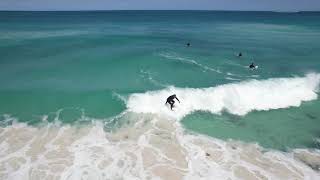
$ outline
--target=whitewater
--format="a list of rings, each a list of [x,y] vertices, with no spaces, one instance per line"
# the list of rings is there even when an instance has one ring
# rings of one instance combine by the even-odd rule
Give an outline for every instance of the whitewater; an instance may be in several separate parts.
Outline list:
[[[215,87],[203,88],[184,88],[170,87],[166,89],[138,94],[132,94],[127,101],[127,106],[128,110],[137,113],[152,113],[161,115],[165,115],[179,119],[183,118],[186,115],[196,111],[207,111],[212,113],[219,114],[225,111],[229,113],[242,116],[254,110],[258,111],[284,108],[298,106],[304,101],[308,101],[316,99],[320,80],[320,74],[310,73],[304,77],[286,78],[273,78],[265,80],[249,80],[244,82],[221,85]],[[177,101],[175,110],[171,111],[168,107],[164,106],[166,98],[174,93],[182,100],[180,105]]]
[[[125,101],[127,109],[120,114],[106,121],[83,116],[79,121],[86,120],[88,124],[68,125],[59,123],[59,110],[56,115],[56,121],[52,123],[46,122],[46,115],[43,119],[43,123],[37,126],[27,125],[8,115],[5,117],[7,125],[0,127],[0,179],[61,179],[65,180],[92,179],[164,179],[169,180],[188,179],[247,179],[320,179],[320,151],[313,149],[296,149],[286,152],[262,148],[259,144],[229,140],[225,141],[203,135],[193,133],[183,128],[179,120],[185,116],[197,111],[204,111],[216,114],[224,112],[240,116],[247,114],[253,111],[264,111],[295,106],[300,106],[302,102],[316,100],[320,82],[320,74],[310,73],[303,77],[279,78],[274,78],[263,80],[251,80],[205,88],[185,88],[169,87],[162,90],[131,94],[126,98],[118,97]],[[172,111],[164,105],[166,96],[176,93],[181,102]],[[117,129],[105,130],[113,122],[123,122]]]

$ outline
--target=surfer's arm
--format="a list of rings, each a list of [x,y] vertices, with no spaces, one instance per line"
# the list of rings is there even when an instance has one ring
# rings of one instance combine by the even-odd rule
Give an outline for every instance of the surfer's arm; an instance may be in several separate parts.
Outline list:
[[[176,97],[175,97],[178,101],[180,104],[180,100]]]

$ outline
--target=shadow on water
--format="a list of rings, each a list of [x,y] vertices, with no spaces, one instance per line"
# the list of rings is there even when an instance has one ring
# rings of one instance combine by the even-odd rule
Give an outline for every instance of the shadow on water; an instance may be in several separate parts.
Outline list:
[[[317,119],[319,118],[311,114],[307,113],[305,115],[309,118],[314,120]]]

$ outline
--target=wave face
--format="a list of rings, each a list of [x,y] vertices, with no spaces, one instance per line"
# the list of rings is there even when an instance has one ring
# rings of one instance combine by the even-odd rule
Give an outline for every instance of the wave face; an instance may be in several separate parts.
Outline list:
[[[285,108],[294,106],[298,106],[304,101],[316,100],[320,81],[320,74],[310,73],[304,77],[284,78],[275,78],[264,80],[253,80],[237,83],[222,85],[216,87],[204,88],[183,88],[171,87],[157,91],[151,91],[144,93],[139,93],[133,94],[128,98],[127,105],[128,110],[137,113],[151,113],[165,115],[178,119],[180,119],[186,115],[196,111],[206,111],[217,114],[226,111],[232,114],[239,115],[244,115],[254,110],[258,111]],[[164,105],[166,98],[175,93],[182,103],[176,102],[174,112]]]

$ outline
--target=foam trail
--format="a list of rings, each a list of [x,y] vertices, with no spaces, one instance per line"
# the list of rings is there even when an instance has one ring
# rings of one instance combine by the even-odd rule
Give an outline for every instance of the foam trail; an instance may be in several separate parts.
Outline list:
[[[234,66],[242,67],[246,67],[248,66],[244,66],[238,63],[236,63],[230,60],[226,60],[228,61],[225,61],[225,65],[226,64]]]
[[[230,77],[226,77],[225,79],[233,81],[240,81],[241,79],[232,78]]]
[[[118,93],[114,92],[112,93],[113,97],[117,98],[123,102],[124,103],[126,103],[126,98]]]
[[[141,69],[140,71],[142,75],[142,77],[146,79],[152,83],[153,85],[161,87],[167,87],[170,85],[162,83],[158,81],[153,78],[151,73],[149,71],[145,71]]]
[[[73,30],[64,30],[46,31],[42,30],[40,31],[9,31],[11,32],[6,31],[2,31],[0,37],[0,39],[40,39],[44,38],[61,37],[75,36],[87,34],[89,33],[87,31]]]
[[[132,94],[127,101],[127,107],[129,111],[140,113],[151,113],[165,115],[179,119],[195,111],[206,111],[218,114],[225,110],[226,111],[232,114],[239,115],[244,115],[254,110],[266,110],[284,108],[295,106],[299,106],[304,101],[308,101],[316,99],[320,81],[320,74],[310,73],[304,77],[286,78],[275,78],[264,80],[253,80],[207,88],[184,88],[170,87],[162,90],[143,93]],[[182,104],[176,103],[177,108],[173,111],[164,106],[167,97],[172,94],[177,94]]]
[[[159,55],[168,59],[177,60],[184,63],[192,64],[199,67],[204,70],[207,71],[212,71],[218,73],[223,73],[219,70],[215,69],[212,68],[199,63],[192,59],[190,59],[178,56],[169,54],[161,54]]]

